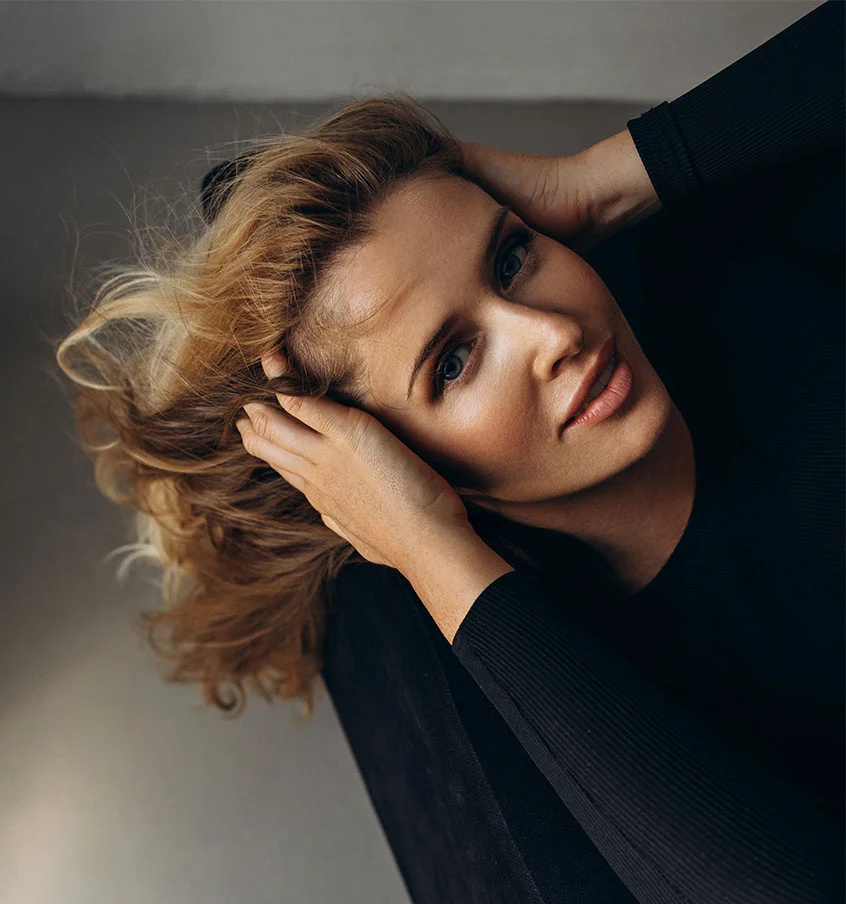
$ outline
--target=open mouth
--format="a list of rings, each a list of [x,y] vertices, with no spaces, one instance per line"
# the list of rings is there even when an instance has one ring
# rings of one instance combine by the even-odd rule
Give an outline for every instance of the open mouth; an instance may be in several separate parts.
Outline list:
[[[599,377],[591,389],[585,401],[578,412],[567,423],[571,422],[585,412],[595,398],[599,396],[604,392],[610,381],[613,373],[617,365],[617,354],[615,350],[611,360],[604,371]]]
[[[624,356],[615,348],[611,361],[593,385],[578,413],[562,424],[559,430],[559,437],[568,430],[577,429],[581,426],[600,423],[611,417],[623,408],[632,391],[634,376],[630,367]]]

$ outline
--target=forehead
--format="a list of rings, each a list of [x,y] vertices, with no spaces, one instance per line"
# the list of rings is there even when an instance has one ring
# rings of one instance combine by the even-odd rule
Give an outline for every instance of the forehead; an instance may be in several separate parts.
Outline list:
[[[479,187],[450,173],[422,177],[396,191],[384,201],[377,213],[374,234],[358,246],[344,252],[334,263],[325,285],[327,309],[351,358],[357,362],[357,375],[380,396],[393,395],[389,387],[402,385],[402,399],[406,398],[404,380],[415,355],[439,313],[443,312],[451,297],[458,298],[477,276],[479,241],[497,205],[493,198]],[[373,353],[382,348],[384,355]]]
[[[474,261],[468,255],[477,247],[479,230],[495,205],[492,198],[475,185],[451,174],[422,177],[395,192],[384,201],[377,214],[375,235],[340,257],[332,271],[333,306],[341,323],[348,328],[366,322],[367,328],[361,335],[368,334],[378,325],[384,326],[405,307],[400,301],[429,285],[433,291],[460,276],[448,268],[448,262],[464,261],[468,277]]]

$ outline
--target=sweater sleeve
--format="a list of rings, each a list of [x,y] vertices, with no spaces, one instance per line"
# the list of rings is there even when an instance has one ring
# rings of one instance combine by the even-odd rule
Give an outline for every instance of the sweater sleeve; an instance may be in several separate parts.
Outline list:
[[[493,581],[472,605],[452,641],[454,651],[615,872],[640,902],[651,904],[733,901],[737,904],[821,904],[844,900],[844,829],[820,801],[733,740],[630,663],[527,574],[516,569]],[[844,3],[829,0],[757,49],[675,101],[660,105],[627,124],[665,211],[671,213],[784,166],[801,165],[802,158],[836,151],[844,138]]]
[[[682,904],[731,901],[735,904],[826,904],[844,899],[843,830],[816,798],[724,736],[699,714],[685,707],[606,644],[524,572],[515,569],[492,582],[474,603],[453,639],[452,648],[617,875],[643,904]]]
[[[662,102],[626,124],[664,210],[671,214],[714,191],[792,163],[808,155],[833,150],[844,141],[846,94],[844,87],[846,44],[843,0],[828,0],[751,52],[672,102]]]

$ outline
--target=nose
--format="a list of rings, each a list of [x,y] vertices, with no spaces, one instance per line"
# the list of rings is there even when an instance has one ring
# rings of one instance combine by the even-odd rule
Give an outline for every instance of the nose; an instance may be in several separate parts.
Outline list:
[[[507,337],[510,347],[509,356],[515,367],[540,382],[551,382],[569,370],[573,365],[574,359],[583,351],[585,344],[584,330],[578,319],[573,315],[509,301],[498,304],[495,298],[493,305],[495,312],[494,316],[499,322],[497,331]]]
[[[584,331],[574,318],[564,314],[532,309],[523,324],[526,347],[531,358],[531,365],[535,378],[542,382],[555,380],[570,367],[575,357],[579,355],[584,346]]]
[[[566,362],[569,356],[554,357],[555,355],[547,355],[542,353],[539,357],[539,362],[538,367],[540,380],[552,380],[556,378],[566,366]],[[552,360],[552,366],[549,365],[549,360]]]

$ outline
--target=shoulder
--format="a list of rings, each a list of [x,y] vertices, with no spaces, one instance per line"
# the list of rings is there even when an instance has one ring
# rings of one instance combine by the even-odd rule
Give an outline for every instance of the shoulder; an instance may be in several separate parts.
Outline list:
[[[377,635],[395,634],[405,626],[419,618],[419,609],[423,606],[410,584],[401,572],[388,566],[355,562],[344,567],[330,588],[328,596],[327,633],[332,640],[332,635],[344,634],[350,639],[360,635],[374,641]]]
[[[437,632],[436,626],[427,624],[431,617],[405,577],[396,569],[371,563],[353,563],[344,567],[331,588],[325,636],[323,676],[332,691],[351,681],[366,684],[371,681],[382,687],[390,675],[394,680],[407,669],[410,659],[430,642],[431,633]]]
[[[332,586],[330,595],[333,599],[332,609],[338,612],[344,611],[364,601],[374,605],[385,602],[387,597],[403,594],[413,593],[411,586],[401,572],[387,566],[366,562],[353,562],[343,567]]]

